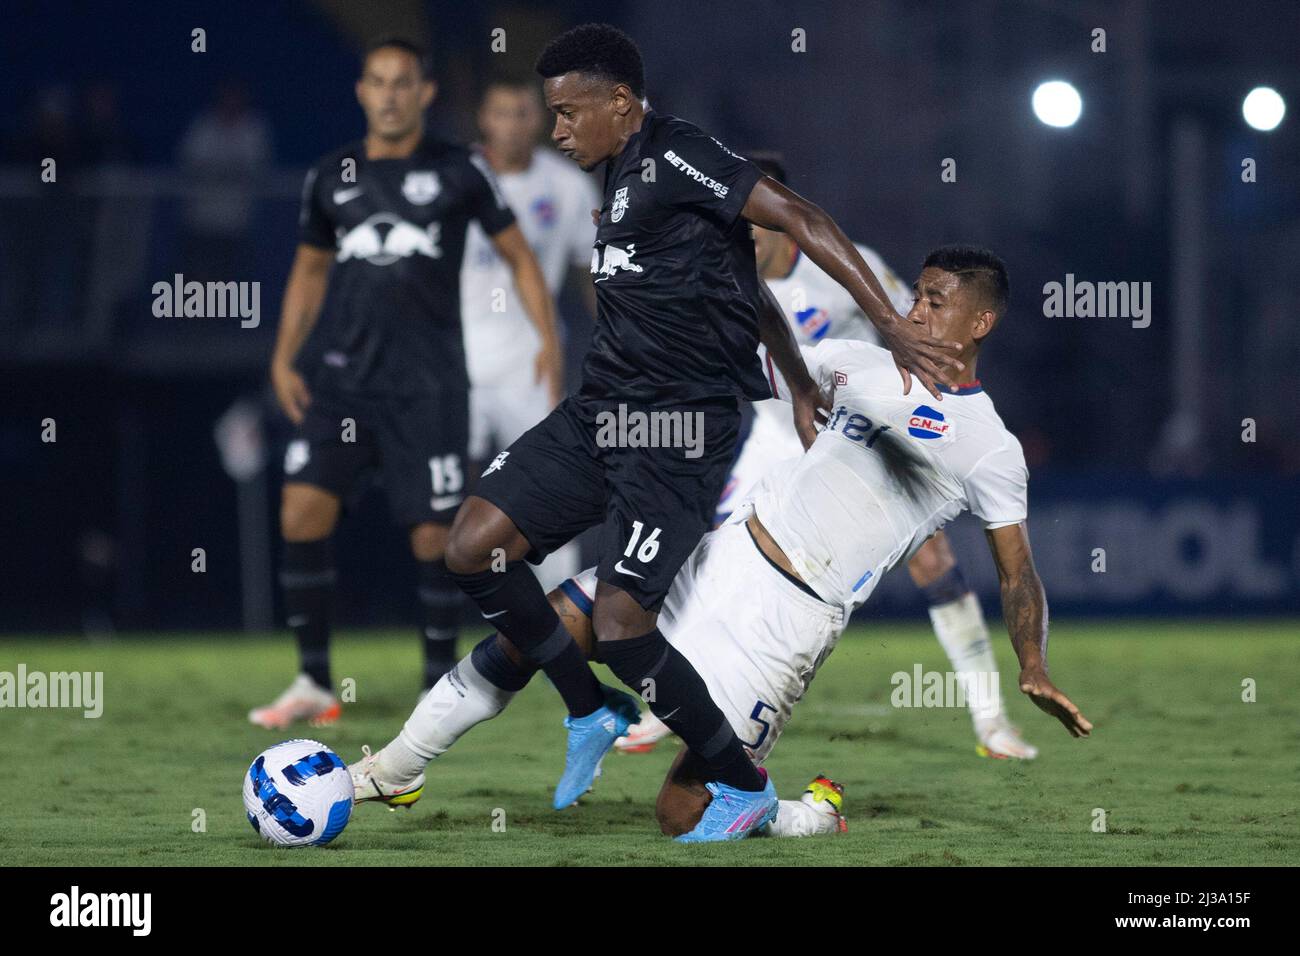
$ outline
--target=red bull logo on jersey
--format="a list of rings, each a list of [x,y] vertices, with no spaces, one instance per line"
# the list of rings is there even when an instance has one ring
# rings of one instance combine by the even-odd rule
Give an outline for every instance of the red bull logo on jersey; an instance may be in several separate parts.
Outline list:
[[[601,282],[621,271],[641,273],[644,267],[632,261],[635,251],[635,243],[630,243],[625,250],[608,243],[601,248],[593,249],[590,273],[597,276],[594,282]]]
[[[434,258],[440,258],[440,223],[433,223],[424,229],[387,213],[377,213],[351,229],[341,233],[338,240],[336,258],[340,263],[356,257],[375,265],[385,265],[416,254]]]
[[[929,440],[943,438],[949,434],[952,424],[947,422],[943,414],[930,406],[922,405],[914,409],[908,419],[907,426],[908,434],[915,438]]]

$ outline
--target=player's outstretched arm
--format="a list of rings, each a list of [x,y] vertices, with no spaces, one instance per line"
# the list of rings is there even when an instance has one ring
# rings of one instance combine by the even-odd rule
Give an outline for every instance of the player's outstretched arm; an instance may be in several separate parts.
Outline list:
[[[540,267],[519,226],[514,222],[491,237],[494,247],[511,268],[514,282],[528,317],[539,333],[541,346],[536,362],[536,380],[547,382],[553,404],[557,404],[563,395],[563,363],[557,335],[554,304]]]
[[[1047,675],[1048,614],[1045,592],[1035,569],[1025,524],[1021,522],[985,531],[999,575],[1004,618],[1021,667],[1019,687],[1040,709],[1059,720],[1074,737],[1090,736],[1092,725],[1064,693],[1054,686]]]
[[[298,246],[286,287],[270,372],[273,387],[280,407],[295,425],[300,424],[311,398],[305,382],[294,368],[294,362],[302,345],[317,321],[325,298],[329,273],[334,257],[332,250],[303,243]]]
[[[829,399],[822,395],[816,381],[809,374],[789,324],[778,301],[765,282],[759,279],[760,300],[757,304],[760,340],[784,379],[789,390],[796,430],[805,450],[810,446],[817,436],[815,423],[825,423],[826,415],[821,409],[829,409]]]
[[[769,177],[762,177],[752,190],[741,213],[746,220],[762,227],[787,233],[812,261],[848,291],[875,327],[897,363],[906,390],[910,388],[910,375],[914,373],[937,400],[943,399],[935,383],[942,380],[945,367],[960,372],[965,366],[954,356],[960,349],[960,344],[933,338],[919,326],[905,320],[894,310],[883,287],[854,246],[830,216],[818,207]]]

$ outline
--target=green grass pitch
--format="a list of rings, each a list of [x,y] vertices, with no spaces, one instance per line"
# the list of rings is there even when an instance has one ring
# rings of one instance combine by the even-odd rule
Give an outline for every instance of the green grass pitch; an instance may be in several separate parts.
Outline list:
[[[276,695],[293,673],[293,646],[284,634],[256,639],[218,634],[99,643],[46,639],[0,641],[0,670],[104,671],[104,713],[96,720],[68,710],[0,709],[0,757],[3,767],[0,858],[10,865],[597,865],[601,864],[1104,865],[1294,864],[1300,857],[1300,624],[1279,622],[1063,624],[1052,631],[1051,675],[1097,726],[1092,740],[1074,740],[1014,690],[1014,672],[1003,676],[1012,716],[1042,752],[1033,764],[979,759],[965,709],[894,709],[889,704],[891,673],[947,666],[939,646],[922,626],[872,625],[851,629],[822,670],[768,762],[780,793],[793,799],[818,771],[846,784],[847,836],[800,840],[757,839],[720,846],[677,846],[658,834],[653,818],[654,797],[675,748],[665,745],[650,755],[610,754],[596,789],[579,807],[556,813],[548,803],[563,755],[562,711],[553,690],[537,679],[500,718],[477,728],[432,766],[424,797],[410,812],[361,805],[342,836],[328,847],[286,851],[267,847],[246,824],[240,794],[243,773],[257,752],[287,736],[317,736],[351,761],[366,742],[377,749],[399,729],[415,699],[419,650],[413,634],[345,632],[335,640],[335,679],[355,678],[358,696],[333,728],[274,734],[248,725],[244,713]],[[1244,678],[1257,681],[1257,702],[1242,702]],[[1106,811],[1106,832],[1093,832],[1095,807]],[[999,661],[1010,664],[1010,646],[1000,634]],[[204,811],[206,829],[195,832],[195,809]]]

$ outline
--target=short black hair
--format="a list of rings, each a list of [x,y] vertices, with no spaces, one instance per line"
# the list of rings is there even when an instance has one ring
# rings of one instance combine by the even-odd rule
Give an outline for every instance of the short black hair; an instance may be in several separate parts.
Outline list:
[[[571,29],[551,40],[543,50],[536,63],[536,71],[544,78],[551,78],[571,72],[576,72],[598,76],[616,83],[625,83],[636,97],[644,98],[644,70],[640,52],[635,43],[626,33],[611,25],[588,23]]]
[[[963,286],[971,283],[984,298],[986,303],[999,318],[1005,313],[1009,297],[1009,280],[1005,263],[994,253],[986,248],[964,245],[946,245],[930,251],[923,264],[923,268],[935,267],[958,276]]]
[[[773,151],[753,151],[748,154],[748,158],[761,170],[763,174],[783,185],[787,185],[787,174],[782,155]]]
[[[432,76],[432,59],[426,47],[416,41],[400,36],[380,36],[367,43],[362,58],[362,70],[372,54],[381,49],[394,48],[404,51],[414,56],[418,63],[422,79],[429,80]]]

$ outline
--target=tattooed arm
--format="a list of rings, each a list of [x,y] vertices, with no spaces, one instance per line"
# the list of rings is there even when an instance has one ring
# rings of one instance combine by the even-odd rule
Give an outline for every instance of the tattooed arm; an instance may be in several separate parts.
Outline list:
[[[1088,736],[1093,728],[1067,696],[1052,684],[1047,673],[1048,615],[1044,589],[1035,569],[1025,524],[1022,522],[985,531],[999,576],[1004,619],[1021,668],[1019,680],[1020,689],[1042,710],[1060,721],[1074,737]]]

